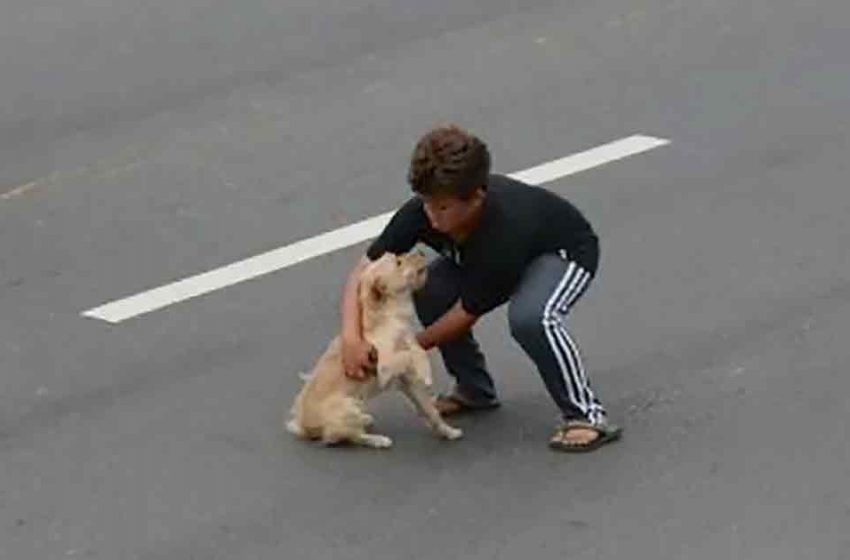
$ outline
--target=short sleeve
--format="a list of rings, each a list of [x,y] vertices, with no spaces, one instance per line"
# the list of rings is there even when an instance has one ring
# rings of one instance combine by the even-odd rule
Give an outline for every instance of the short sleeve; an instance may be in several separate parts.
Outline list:
[[[375,260],[381,257],[384,253],[389,252],[395,254],[407,252],[415,246],[419,235],[427,221],[421,201],[417,198],[412,198],[396,212],[382,232],[372,243],[367,250],[366,255],[371,260]]]

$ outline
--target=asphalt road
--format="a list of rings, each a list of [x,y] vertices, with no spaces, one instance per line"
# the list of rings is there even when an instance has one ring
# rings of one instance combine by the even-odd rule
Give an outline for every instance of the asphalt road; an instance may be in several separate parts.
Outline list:
[[[850,172],[850,3],[782,0],[602,0],[595,2],[435,0],[242,0],[7,0],[0,9],[0,534],[2,560],[97,559],[532,559],[844,560],[850,557],[850,379],[847,375],[850,322]],[[414,141],[429,125],[452,119],[489,141],[497,172],[515,171],[636,133],[670,139],[670,145],[548,184],[582,208],[602,235],[601,275],[571,318],[594,384],[626,434],[623,442],[587,456],[556,455],[544,445],[557,417],[532,366],[508,336],[503,309],[484,319],[478,330],[506,406],[494,414],[459,421],[467,436],[456,444],[434,440],[399,400],[387,395],[373,406],[381,430],[397,440],[393,451],[329,450],[295,441],[281,430],[281,416],[300,385],[296,373],[308,368],[337,328],[337,297],[345,272],[363,250],[363,244],[114,325],[80,316],[85,309],[388,211],[406,198],[405,165]]]

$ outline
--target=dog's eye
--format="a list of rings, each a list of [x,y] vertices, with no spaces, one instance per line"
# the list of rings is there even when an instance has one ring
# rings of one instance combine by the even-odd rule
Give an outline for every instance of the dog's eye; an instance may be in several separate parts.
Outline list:
[[[400,257],[396,257],[396,262],[397,266],[401,266],[402,264],[402,259]]]

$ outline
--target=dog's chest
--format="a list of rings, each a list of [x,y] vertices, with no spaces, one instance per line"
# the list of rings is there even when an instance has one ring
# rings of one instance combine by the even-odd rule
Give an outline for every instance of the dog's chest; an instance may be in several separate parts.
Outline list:
[[[391,318],[378,326],[365,336],[370,343],[381,349],[392,351],[397,351],[404,350],[407,348],[399,348],[399,344],[406,343],[413,336],[414,328],[411,321],[400,318]]]

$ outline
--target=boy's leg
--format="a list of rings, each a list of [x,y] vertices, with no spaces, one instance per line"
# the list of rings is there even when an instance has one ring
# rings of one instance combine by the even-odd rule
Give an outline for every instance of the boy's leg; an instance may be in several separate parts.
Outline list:
[[[591,388],[576,344],[570,336],[565,325],[565,319],[571,307],[585,291],[591,279],[591,275],[577,264],[558,254],[548,254],[538,258],[530,265],[510,302],[509,315],[511,334],[535,363],[549,393],[567,421],[585,421],[595,426],[604,426],[607,420],[606,411]]]
[[[474,405],[487,405],[496,401],[496,393],[493,381],[486,369],[485,359],[471,332],[457,339],[439,346],[439,350],[443,358],[447,370],[456,380],[456,389],[464,400]],[[460,268],[449,259],[440,257],[429,265],[427,282],[424,287],[415,293],[414,299],[418,316],[423,325],[428,326],[444,314],[458,301],[460,285]]]

